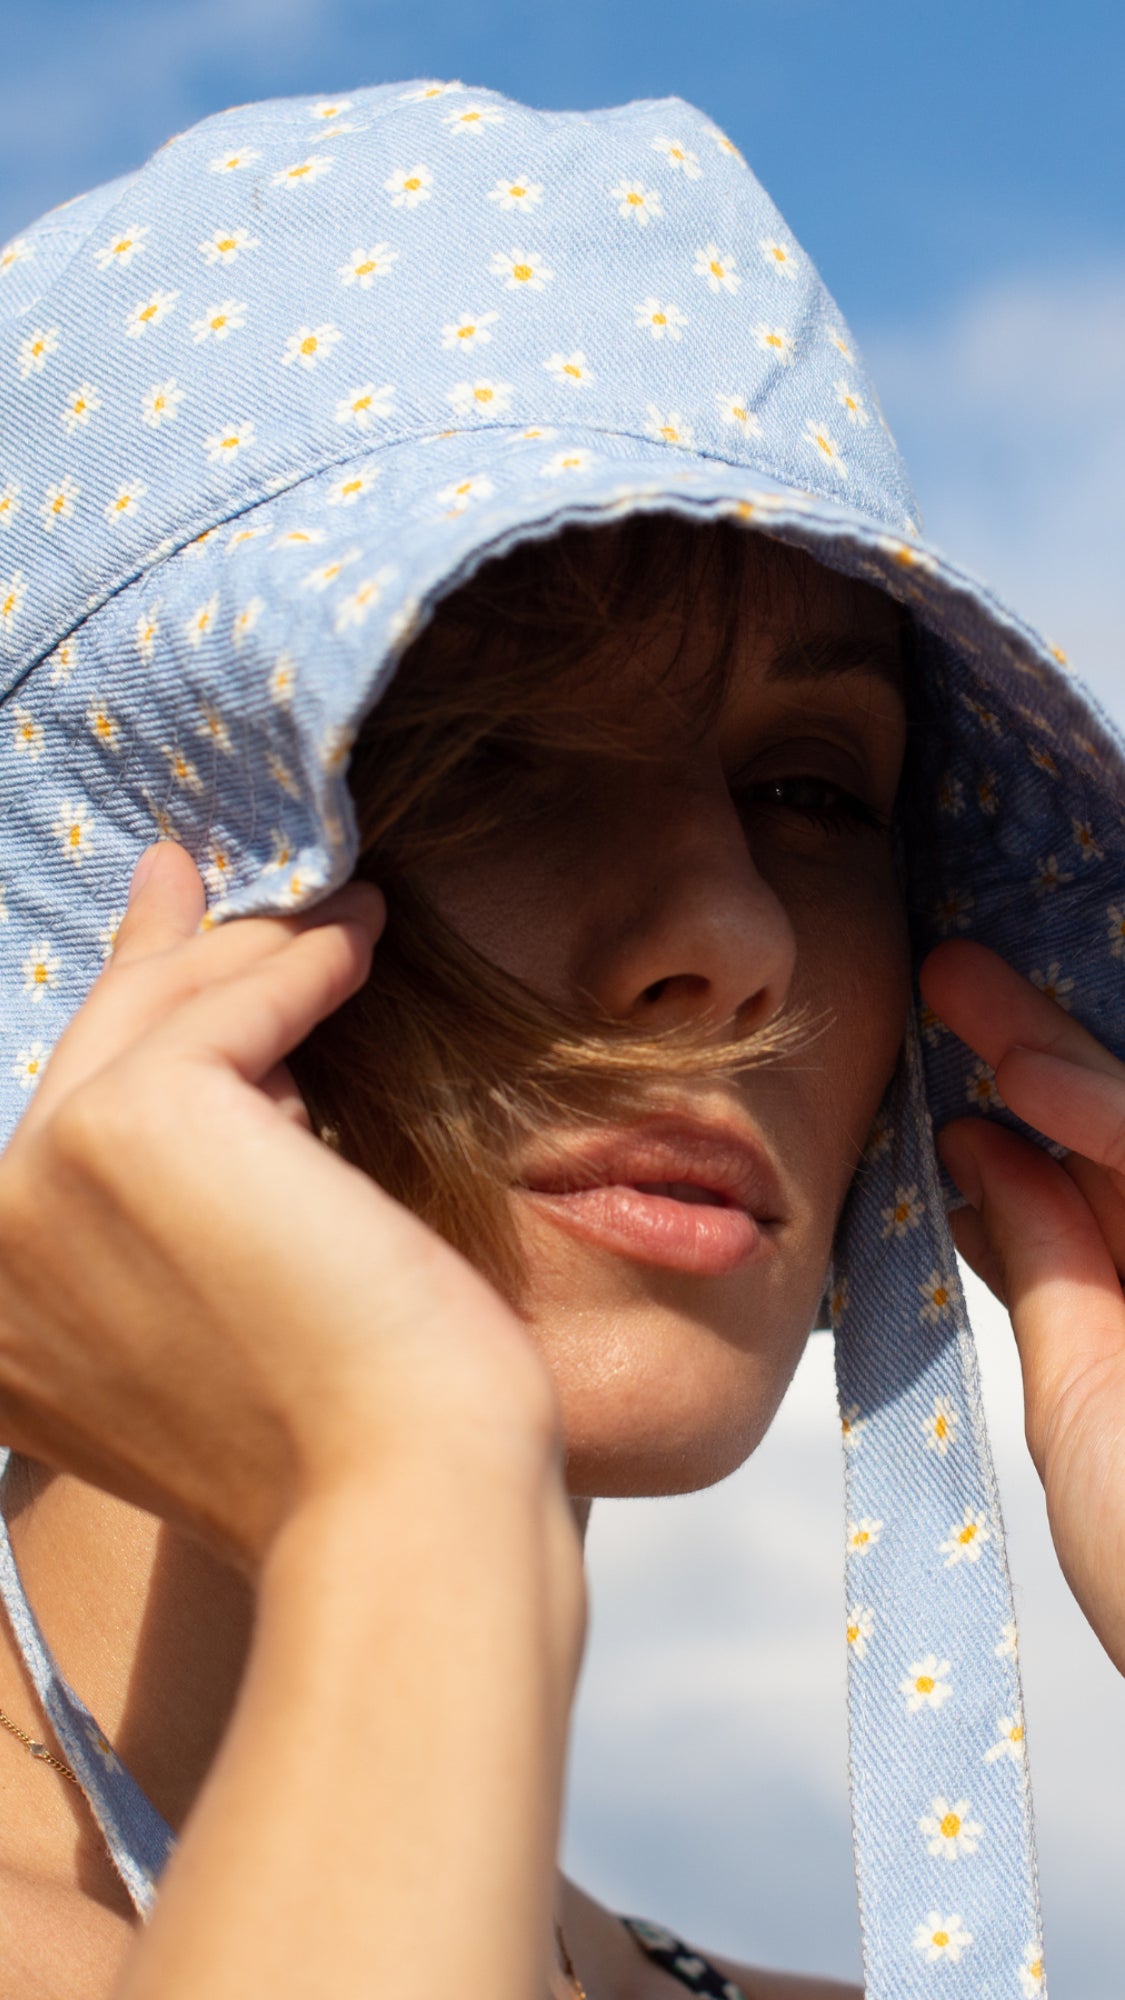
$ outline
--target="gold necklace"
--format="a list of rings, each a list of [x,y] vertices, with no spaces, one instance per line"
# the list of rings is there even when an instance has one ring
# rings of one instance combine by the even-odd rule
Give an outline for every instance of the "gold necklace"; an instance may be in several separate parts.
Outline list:
[[[81,1790],[80,1781],[71,1768],[51,1753],[42,1742],[35,1740],[20,1728],[0,1708],[0,1723],[23,1743],[31,1756],[55,1769],[66,1779]]]
[[[556,1918],[555,1925],[555,1936],[564,1971],[572,1987],[577,2000],[588,2000],[586,1990],[578,1976],[564,1938],[561,1924]]]

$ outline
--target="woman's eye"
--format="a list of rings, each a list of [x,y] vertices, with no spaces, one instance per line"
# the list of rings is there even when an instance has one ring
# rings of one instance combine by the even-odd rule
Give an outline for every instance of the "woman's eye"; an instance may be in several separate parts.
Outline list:
[[[759,811],[772,809],[794,814],[826,831],[841,832],[859,828],[887,832],[889,822],[873,807],[832,780],[811,776],[785,776],[754,781],[732,788],[732,796],[741,810]]]

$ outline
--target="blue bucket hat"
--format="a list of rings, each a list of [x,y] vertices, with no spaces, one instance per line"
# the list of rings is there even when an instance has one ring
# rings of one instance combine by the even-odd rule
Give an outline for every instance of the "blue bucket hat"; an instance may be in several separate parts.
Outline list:
[[[216,917],[305,906],[348,878],[358,845],[345,771],[352,737],[438,602],[489,560],[525,540],[649,511],[742,522],[892,596],[911,610],[930,727],[918,748],[908,884],[916,952],[957,934],[989,943],[1125,1057],[1122,744],[1037,635],[925,542],[908,481],[843,317],[738,151],[707,117],[675,98],[588,114],[546,114],[459,84],[417,83],[239,107],[173,138],[143,169],[54,211],[0,253],[0,1141],[6,1140],[110,947],[136,857],[158,833],[181,840],[202,866]],[[989,1072],[919,1004],[838,1234],[832,1284],[847,1481],[846,1545],[852,1794],[868,2000],[1045,1994],[1012,1598],[973,1349],[932,1141],[932,1124],[969,1111],[1006,1120]],[[37,1688],[138,1908],[147,1911],[171,1837],[50,1657],[0,1528],[0,1589]]]

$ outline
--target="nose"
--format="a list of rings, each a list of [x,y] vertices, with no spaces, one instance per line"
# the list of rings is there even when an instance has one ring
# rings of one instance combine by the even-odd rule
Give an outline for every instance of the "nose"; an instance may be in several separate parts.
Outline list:
[[[780,1015],[790,997],[797,956],[796,933],[781,899],[755,866],[742,823],[721,779],[709,789],[679,795],[666,785],[654,789],[645,806],[634,796],[627,816],[618,817],[606,893],[584,971],[585,990],[612,1018],[643,1031],[655,1032],[707,1018],[719,1033],[752,1034]]]

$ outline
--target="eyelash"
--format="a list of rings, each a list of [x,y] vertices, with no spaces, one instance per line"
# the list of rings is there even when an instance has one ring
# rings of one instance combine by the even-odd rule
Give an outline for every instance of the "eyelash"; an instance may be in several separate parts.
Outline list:
[[[797,813],[809,823],[830,834],[839,834],[858,829],[887,833],[889,823],[877,810],[833,781],[811,776],[795,775],[756,781],[731,790],[734,801],[744,811],[764,806]],[[814,790],[821,795],[821,803],[802,802],[776,795],[792,789]],[[830,802],[824,803],[825,794]]]

